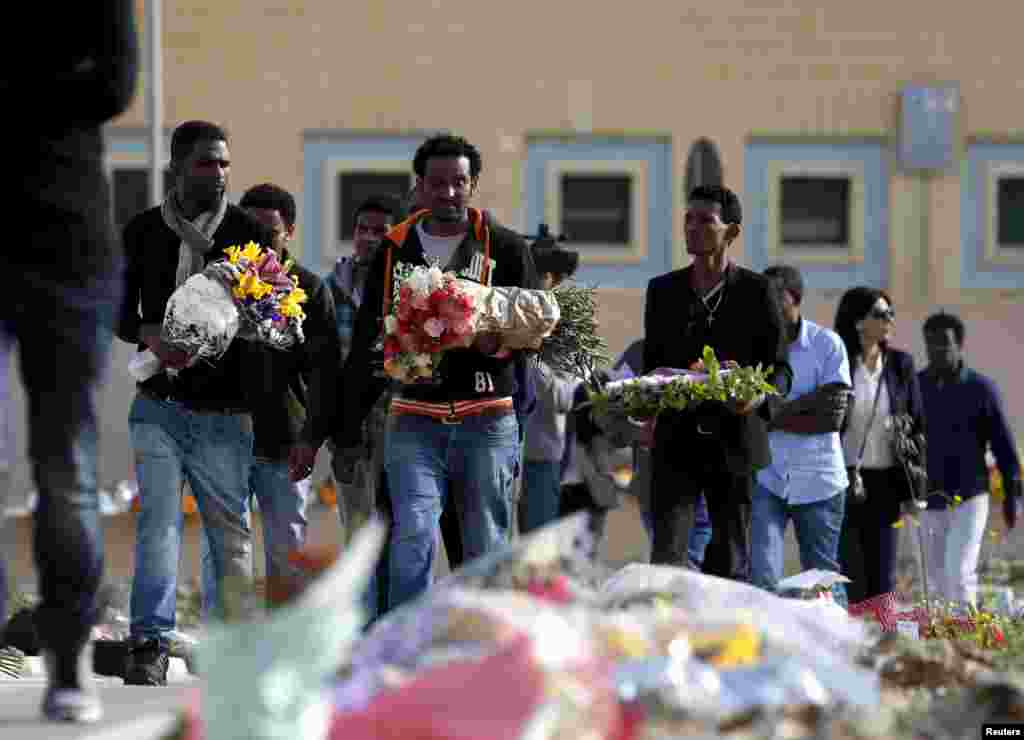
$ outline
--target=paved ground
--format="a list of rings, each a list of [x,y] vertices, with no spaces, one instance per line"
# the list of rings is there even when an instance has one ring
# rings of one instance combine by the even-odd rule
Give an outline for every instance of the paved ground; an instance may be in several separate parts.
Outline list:
[[[45,688],[45,677],[32,677],[15,680],[0,681],[0,738],[25,740],[156,740],[169,731],[175,720],[175,712],[187,702],[188,693],[199,685],[192,679],[163,688],[124,686],[120,679],[98,679],[105,710],[104,720],[94,725],[72,725],[47,723],[40,720],[39,710]]]

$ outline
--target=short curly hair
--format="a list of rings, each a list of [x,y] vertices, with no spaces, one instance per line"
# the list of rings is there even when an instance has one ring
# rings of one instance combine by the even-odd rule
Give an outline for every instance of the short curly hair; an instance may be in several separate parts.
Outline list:
[[[482,169],[482,159],[478,149],[462,137],[447,133],[441,133],[429,138],[420,145],[415,154],[413,162],[413,168],[416,175],[421,178],[425,176],[428,160],[435,157],[448,158],[466,157],[469,161],[471,177],[475,180],[479,175]]]

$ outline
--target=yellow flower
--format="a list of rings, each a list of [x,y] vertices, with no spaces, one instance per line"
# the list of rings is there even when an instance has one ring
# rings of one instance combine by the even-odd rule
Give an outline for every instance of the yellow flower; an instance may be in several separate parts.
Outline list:
[[[260,300],[272,291],[272,286],[261,281],[256,273],[246,272],[240,279],[238,285],[232,290],[236,298],[243,299],[247,297],[252,297],[257,300]]]
[[[241,248],[237,246],[230,246],[224,250],[224,253],[228,255],[229,262],[232,264],[237,264],[242,252]]]
[[[262,255],[262,250],[260,246],[254,242],[250,241],[245,246],[241,253],[241,257],[250,261],[257,261]]]
[[[305,315],[300,305],[308,300],[306,292],[302,289],[297,287],[290,291],[281,302],[280,309],[281,314],[287,317],[303,319]]]
[[[896,529],[900,529],[904,527],[904,521],[901,519],[898,520],[892,523],[892,528]]]
[[[961,496],[957,495],[953,495],[953,502],[954,506],[961,504],[963,500]]]

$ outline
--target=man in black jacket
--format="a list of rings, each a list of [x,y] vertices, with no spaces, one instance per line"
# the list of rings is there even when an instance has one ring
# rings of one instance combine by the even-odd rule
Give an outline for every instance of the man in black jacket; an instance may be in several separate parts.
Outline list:
[[[519,462],[518,426],[513,409],[515,355],[498,354],[497,338],[479,335],[471,348],[447,350],[436,382],[403,385],[394,397],[385,463],[393,512],[389,584],[391,609],[422,593],[429,585],[434,562],[437,530],[442,505],[450,486],[457,484],[461,499],[459,511],[465,554],[468,560],[505,545],[510,533],[513,479]],[[536,288],[536,271],[526,241],[468,206],[476,190],[482,165],[479,151],[462,137],[439,135],[426,140],[415,153],[414,168],[422,203],[429,207],[390,230],[375,258],[363,302],[357,316],[352,349],[344,370],[337,442],[340,455],[359,446],[362,421],[387,383],[370,372],[373,348],[381,332],[384,294],[393,277],[387,273],[400,263],[423,266],[434,260],[462,277],[490,285]]]
[[[131,601],[133,647],[126,664],[125,683],[143,685],[164,685],[168,662],[167,632],[175,627],[175,600],[180,544],[178,524],[183,483],[187,480],[196,499],[211,546],[213,567],[218,583],[227,579],[242,589],[251,579],[251,534],[246,516],[253,451],[253,411],[267,396],[265,348],[236,338],[218,361],[191,364],[188,355],[163,343],[160,334],[166,304],[173,291],[209,263],[223,258],[226,247],[254,242],[270,247],[270,232],[240,208],[227,202],[226,188],[231,163],[226,132],[215,124],[192,120],[176,128],[171,141],[171,169],[174,184],[162,205],[140,213],[124,229],[124,243],[128,262],[126,288],[117,334],[122,340],[152,351],[163,363],[159,372],[140,383],[129,417],[141,503],[137,524],[135,562]]]
[[[644,373],[661,368],[688,368],[701,358],[704,345],[712,347],[720,361],[775,369],[773,381],[783,396],[788,392],[792,375],[786,360],[785,330],[777,294],[766,277],[733,264],[726,251],[740,233],[741,209],[737,195],[723,187],[698,187],[689,194],[685,224],[686,249],[693,259],[691,266],[652,279],[647,290],[645,313]],[[749,580],[749,527],[753,474],[771,461],[766,428],[776,403],[723,404],[715,401],[681,413],[660,414],[653,429],[651,504],[654,524],[652,562],[677,565],[688,564],[688,545],[699,494],[704,493],[710,514],[712,534],[702,569],[709,574],[741,580]]]
[[[295,233],[296,205],[293,195],[278,186],[268,183],[251,187],[238,204],[272,233],[274,249],[283,264],[293,260],[292,273],[307,296],[303,326],[305,341],[286,352],[266,351],[268,386],[263,388],[267,400],[254,410],[254,462],[250,476],[250,489],[259,506],[264,536],[268,598],[274,599],[277,589],[289,589],[288,580],[301,577],[300,570],[289,564],[289,553],[302,548],[306,538],[309,480],[317,452],[327,438],[336,404],[335,396],[340,363],[340,344],[335,327],[334,304],[331,292],[319,277],[293,259],[287,247]],[[213,573],[204,557],[204,583],[208,584]]]
[[[19,28],[44,29],[53,46],[31,64],[9,43],[0,88],[6,101],[30,101],[4,123],[10,146],[4,203],[13,215],[7,245],[0,254],[0,271],[5,277],[5,294],[0,306],[0,330],[18,343],[22,379],[28,396],[29,453],[39,497],[34,517],[34,553],[42,601],[35,615],[49,680],[41,711],[48,720],[94,722],[103,714],[99,699],[87,681],[92,667],[87,643],[97,616],[96,596],[103,572],[103,549],[96,476],[97,432],[93,394],[108,361],[114,316],[122,286],[122,257],[113,225],[109,182],[104,173],[102,125],[127,109],[135,93],[137,52],[133,1],[107,0],[62,8],[60,23],[53,23],[52,8],[19,8]]]

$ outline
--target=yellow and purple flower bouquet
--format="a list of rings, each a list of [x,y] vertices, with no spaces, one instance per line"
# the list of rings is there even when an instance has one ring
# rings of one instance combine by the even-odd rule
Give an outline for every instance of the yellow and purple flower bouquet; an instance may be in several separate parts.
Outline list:
[[[208,265],[204,271],[191,277],[173,293],[166,307],[162,335],[165,342],[186,351],[197,359],[215,360],[223,354],[235,337],[258,342],[279,350],[285,350],[305,340],[302,327],[305,316],[302,305],[308,299],[305,291],[298,287],[298,278],[290,273],[294,263],[290,260],[281,263],[275,252],[251,242],[242,247],[232,246],[224,250],[227,258]]]

